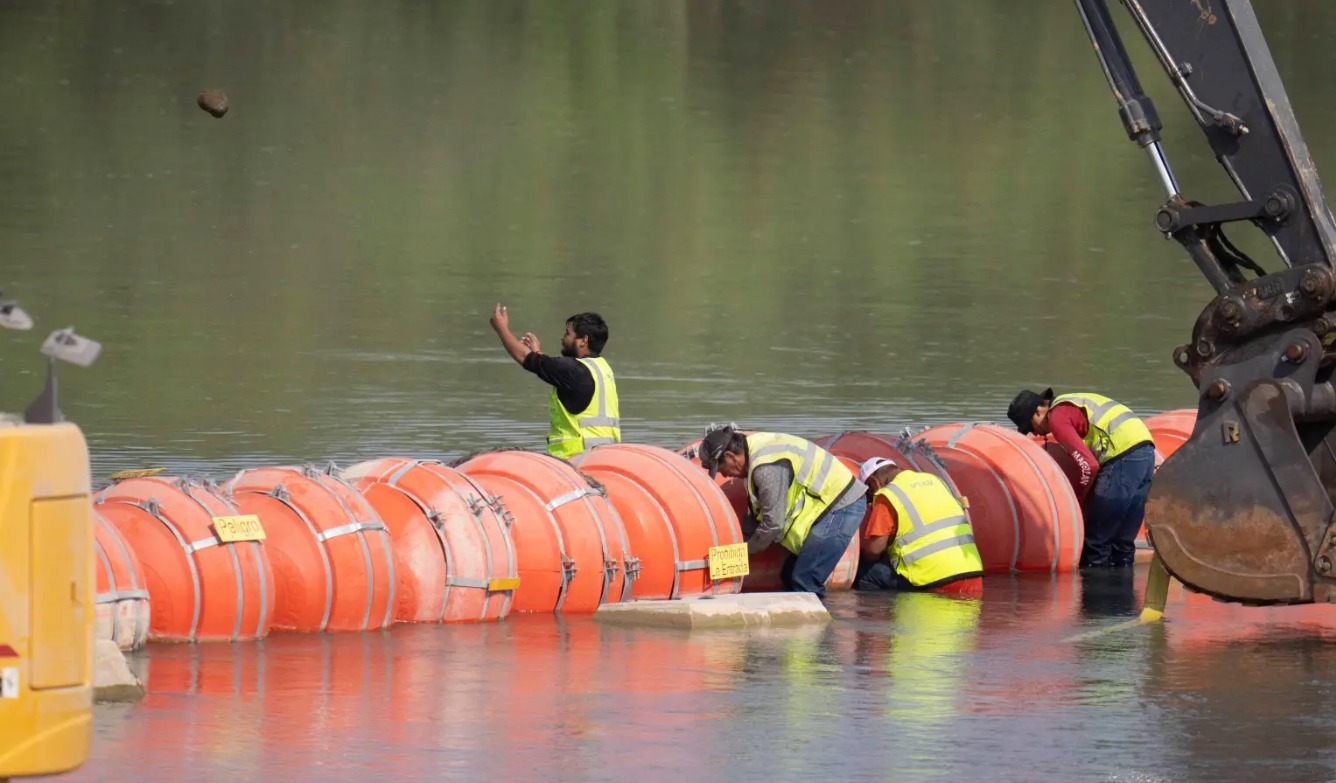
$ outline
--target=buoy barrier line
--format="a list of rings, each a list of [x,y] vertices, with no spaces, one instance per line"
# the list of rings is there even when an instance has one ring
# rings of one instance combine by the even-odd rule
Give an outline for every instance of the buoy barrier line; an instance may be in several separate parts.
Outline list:
[[[988,423],[972,422],[961,424],[941,425],[925,429],[917,437],[937,449],[949,469],[953,460],[958,463],[953,470],[958,485],[968,485],[983,462],[988,468],[987,473],[1000,480],[1006,494],[1011,496],[1009,506],[1015,511],[1014,562],[1011,570],[1044,570],[1053,573],[1072,569],[1079,561],[1084,532],[1081,510],[1070,484],[1055,461],[1046,455],[1041,460],[1029,452],[1044,447],[1011,429]],[[994,519],[971,519],[987,570],[996,570],[999,544]],[[979,494],[987,490],[980,486],[965,489],[964,495]],[[974,453],[975,460],[954,459],[952,454]],[[1023,466],[1029,470],[1013,471],[1012,465]],[[1041,545],[1036,537],[1041,535],[1049,540]]]
[[[313,465],[303,465],[302,472],[306,477],[315,481],[332,496],[348,517],[356,521],[321,533],[324,537],[322,544],[332,538],[355,533],[363,555],[368,584],[372,583],[374,568],[370,546],[366,535],[368,531],[381,533],[382,549],[386,554],[386,564],[388,568],[388,598],[385,603],[385,611],[378,628],[387,628],[393,623],[394,601],[394,592],[396,584],[395,565],[388,530],[362,495],[334,475],[336,468],[332,462],[324,471],[317,470]],[[367,518],[359,522],[345,497],[327,483],[334,481],[346,488],[348,496],[354,499]],[[369,629],[376,592],[373,587],[368,592],[362,630]]]
[[[1072,561],[1079,561],[1081,544],[1083,540],[1083,516],[1080,508],[1075,500],[1074,493],[1067,493],[1066,499],[1071,512],[1068,517],[1068,524],[1071,529],[1068,537],[1072,543]],[[1058,503],[1052,484],[1045,481],[1042,485],[1051,511],[1055,519],[1059,518]],[[1037,473],[1041,472],[1038,462],[1014,441],[1007,441],[1009,446],[1017,451],[1022,457]],[[1055,553],[1061,551],[1062,541],[1060,525],[1053,525],[1053,541]],[[1059,560],[1055,558],[1050,561],[1050,573],[1056,573]]]
[[[714,547],[743,541],[735,510],[715,480],[709,478],[681,452],[643,444],[602,444],[573,458],[571,463],[592,482],[600,483],[619,518],[630,547],[637,555],[638,581],[632,587],[635,598],[677,598],[686,595],[718,595],[741,592],[742,576],[716,580],[709,578],[708,553]]]
[[[406,558],[399,586],[408,588],[398,612],[400,621],[425,621],[417,604],[418,595],[440,589],[431,622],[494,621],[508,617],[519,582],[514,544],[509,531],[513,523],[502,502],[463,473],[439,461],[389,458],[354,465],[342,473],[386,521],[393,519],[402,529],[389,532],[396,556]],[[440,555],[439,562],[424,563],[432,573],[420,574],[412,568],[413,547],[419,547],[427,529]],[[394,510],[377,505],[387,503],[378,486],[397,493],[416,511],[417,517],[391,516]],[[484,591],[474,610],[467,607],[475,598],[461,589]],[[467,568],[478,560],[468,549],[482,552],[481,568]],[[449,523],[453,520],[466,524],[467,530]],[[435,504],[442,501],[451,508]]]
[[[334,591],[330,587],[333,583],[334,578],[332,565],[327,551],[324,546],[316,547],[320,558],[326,585],[324,606],[322,616],[318,626],[312,630],[323,631],[327,628],[332,611],[334,599]],[[298,507],[292,503],[287,489],[281,483],[274,486],[266,495],[287,507],[287,509],[303,522],[315,540],[320,542],[320,531],[305,513]],[[241,475],[242,471],[237,474],[238,479]]]
[[[962,497],[946,467],[926,443],[911,440],[909,436],[858,430],[851,430],[813,440],[837,457],[852,460],[854,473],[863,461],[875,456],[892,458],[902,468],[937,475],[957,498]]]
[[[602,486],[564,460],[526,450],[506,449],[484,453],[452,465],[501,497],[518,521],[514,528],[523,579],[526,550],[535,544],[527,516],[548,516],[559,529],[562,585],[557,611],[593,612],[602,604],[628,600],[637,574],[630,549],[622,522]],[[534,552],[531,556],[551,560],[551,555]],[[597,573],[596,584],[587,576]],[[524,600],[525,611],[534,609]],[[511,497],[519,487],[525,492]],[[518,595],[523,598],[526,590],[521,588]],[[588,567],[594,562],[596,572]]]
[[[1002,499],[1006,506],[1011,528],[1011,554],[1005,565],[1005,571],[1012,572],[1017,571],[1020,557],[1022,534],[1021,529],[1021,515],[1005,479],[990,463],[974,453],[957,448],[959,456],[955,459],[969,459],[972,467],[985,473],[996,483],[996,495]],[[975,484],[972,490],[981,499],[987,495],[983,488]],[[957,465],[957,484],[963,483],[961,466]],[[992,519],[986,519],[978,526],[985,529],[992,524]],[[978,546],[979,530],[975,528],[976,546]],[[985,554],[984,558],[987,569],[989,557]],[[971,516],[971,526],[975,527],[975,518]],[[967,498],[969,493],[964,493],[961,498]]]
[[[234,515],[237,509],[218,493],[216,485],[206,480],[198,481],[182,478],[135,477],[117,481],[100,491],[94,501],[121,533],[133,539],[130,531],[117,525],[118,507],[135,509],[153,520],[169,533],[184,555],[184,563],[189,572],[191,593],[191,620],[183,633],[168,629],[150,609],[150,638],[177,641],[196,642],[201,640],[201,626],[204,622],[205,584],[197,555],[202,551],[218,546],[226,549],[231,564],[235,589],[234,618],[231,633],[219,640],[235,641],[262,638],[268,634],[271,621],[269,609],[272,602],[266,571],[271,571],[262,542],[254,540],[222,543],[213,535],[191,541],[191,535],[171,515],[164,513],[162,502],[155,494],[135,495],[133,489],[148,493],[166,492],[178,495],[205,515],[209,522],[203,524],[207,532],[215,518]],[[247,545],[248,564],[254,564],[258,595],[258,615],[253,633],[243,638],[242,629],[247,609],[244,571],[237,545]],[[141,542],[146,551],[136,553],[147,569],[156,571],[147,542]],[[203,490],[208,502],[201,498],[197,490]],[[162,596],[158,602],[160,609],[167,596]],[[128,527],[133,522],[127,519],[123,524]],[[148,596],[153,603],[152,589]]]
[[[547,611],[559,613],[563,608],[575,575],[574,562],[566,555],[566,542],[560,525],[552,514],[544,508],[545,502],[529,487],[503,475],[479,474],[469,476],[486,488],[490,483],[499,483],[503,486],[492,490],[503,501],[515,546],[520,585],[516,590],[515,601],[512,611]],[[546,581],[537,575],[543,572],[536,566],[527,566],[525,561],[534,562],[546,559],[557,577],[556,593],[552,605],[546,606],[543,597],[530,601],[532,588],[525,585],[543,585]],[[510,510],[526,502],[542,513],[543,524],[538,526],[536,513],[532,522],[521,523]],[[550,532],[550,541],[555,547],[544,557],[525,552],[533,546],[536,536]],[[533,575],[526,579],[523,574],[527,569]],[[500,492],[504,486],[506,493]],[[510,500],[505,500],[508,492]]]
[[[609,593],[621,566],[616,559],[609,556],[611,549],[603,522],[596,507],[591,506],[590,510],[596,521],[595,527],[603,554],[603,586],[599,601],[599,605],[609,602]],[[546,511],[552,512],[568,504],[590,496],[598,496],[606,498],[606,492],[592,486],[578,487],[550,501],[543,506]],[[614,602],[629,601],[632,578],[628,572],[622,582],[621,594]],[[623,535],[622,552],[626,553],[629,547]]]
[[[270,545],[277,553],[274,568],[281,575],[276,626],[285,630],[324,632],[384,629],[394,623],[394,560],[388,528],[358,491],[334,474],[334,464],[323,470],[311,465],[270,467],[241,470],[224,486],[239,508],[260,518],[265,524]],[[319,619],[315,621],[307,593],[314,586],[319,592]],[[322,585],[311,585],[311,569],[318,567]],[[382,601],[384,611],[376,611]]]
[[[108,638],[122,649],[138,649],[148,640],[150,619],[150,598],[139,561],[120,533],[93,506],[94,528],[94,547],[98,564],[97,583],[94,601],[96,607],[102,607],[105,611],[96,611],[99,638]]]

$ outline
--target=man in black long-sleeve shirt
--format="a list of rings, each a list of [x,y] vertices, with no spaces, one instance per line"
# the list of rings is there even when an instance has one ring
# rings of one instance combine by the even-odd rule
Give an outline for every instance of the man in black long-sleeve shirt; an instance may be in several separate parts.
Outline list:
[[[525,369],[533,373],[553,387],[549,396],[549,430],[546,447],[551,455],[567,459],[597,445],[620,441],[619,408],[615,379],[609,364],[599,355],[608,338],[608,327],[597,313],[581,313],[567,318],[560,357],[542,355],[538,338],[529,331],[518,339],[510,332],[507,308],[496,304],[490,322],[510,356]]]

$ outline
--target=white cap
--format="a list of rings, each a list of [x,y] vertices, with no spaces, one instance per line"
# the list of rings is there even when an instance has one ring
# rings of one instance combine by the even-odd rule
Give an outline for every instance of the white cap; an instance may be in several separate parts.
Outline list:
[[[894,460],[883,457],[872,457],[861,464],[857,476],[860,483],[866,483],[869,477],[879,469],[887,465],[897,467],[899,466]]]

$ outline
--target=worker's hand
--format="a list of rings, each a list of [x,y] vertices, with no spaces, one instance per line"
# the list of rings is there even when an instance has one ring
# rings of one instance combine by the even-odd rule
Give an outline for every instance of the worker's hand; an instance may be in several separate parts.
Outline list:
[[[521,338],[521,343],[527,347],[531,351],[535,353],[541,353],[539,339],[532,332],[526,332]]]
[[[498,303],[495,307],[489,321],[492,327],[499,333],[509,330],[509,324],[507,308]]]

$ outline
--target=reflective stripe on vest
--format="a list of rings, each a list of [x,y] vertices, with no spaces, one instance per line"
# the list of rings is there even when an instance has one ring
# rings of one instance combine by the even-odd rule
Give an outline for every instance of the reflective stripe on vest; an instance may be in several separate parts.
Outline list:
[[[1087,415],[1088,427],[1083,442],[1091,449],[1100,465],[1143,443],[1153,443],[1153,437],[1143,422],[1127,407],[1107,397],[1091,393],[1062,394],[1051,402],[1054,407],[1061,403],[1071,404],[1081,408]]]
[[[817,518],[840,496],[853,480],[853,474],[831,454],[810,441],[793,436],[775,433],[759,433],[747,437],[748,459],[747,491],[753,515],[759,520],[762,516],[752,476],[753,471],[760,466],[786,460],[793,465],[794,478],[788,490],[786,516],[779,543],[791,552],[798,554]]]
[[[598,445],[620,442],[619,402],[613,373],[607,362],[599,356],[577,360],[588,368],[596,387],[587,408],[575,415],[566,410],[559,400],[555,387],[551,389],[549,396],[549,416],[548,453],[559,458],[568,459]]]
[[[889,556],[898,573],[915,586],[934,585],[955,577],[981,573],[983,569],[970,524],[962,506],[944,482],[930,474],[913,471],[901,471],[892,482],[877,492],[890,502],[897,512],[897,534],[888,549]]]

